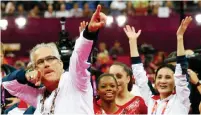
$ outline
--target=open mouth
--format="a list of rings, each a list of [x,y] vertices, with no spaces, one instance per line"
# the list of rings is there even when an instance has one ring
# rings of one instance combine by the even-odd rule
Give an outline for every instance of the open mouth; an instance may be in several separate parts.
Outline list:
[[[167,85],[160,85],[158,86],[162,89],[166,89],[167,87]]]

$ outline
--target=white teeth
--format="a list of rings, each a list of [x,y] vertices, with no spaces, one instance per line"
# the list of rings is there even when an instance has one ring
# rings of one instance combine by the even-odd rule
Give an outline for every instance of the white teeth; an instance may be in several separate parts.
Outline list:
[[[168,87],[166,86],[161,86],[160,84],[160,88],[163,88],[161,89],[166,88]]]
[[[113,94],[111,93],[106,93],[106,96],[113,96]]]

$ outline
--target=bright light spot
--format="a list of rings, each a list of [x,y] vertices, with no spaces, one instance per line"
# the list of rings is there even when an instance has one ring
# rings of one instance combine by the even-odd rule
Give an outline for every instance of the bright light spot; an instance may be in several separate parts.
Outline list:
[[[2,30],[6,30],[8,25],[8,21],[5,19],[1,19],[0,22],[0,27]]]
[[[116,19],[118,26],[122,27],[122,25],[123,27],[126,21],[126,16],[122,15],[120,17],[119,15]]]
[[[112,24],[114,20],[112,16],[107,16],[106,26],[111,26],[111,24]]]
[[[22,28],[26,25],[27,21],[24,17],[20,17],[18,18],[17,19],[16,17],[15,22],[19,28]]]
[[[201,24],[201,14],[197,14],[195,17],[195,21],[196,20],[198,24]]]

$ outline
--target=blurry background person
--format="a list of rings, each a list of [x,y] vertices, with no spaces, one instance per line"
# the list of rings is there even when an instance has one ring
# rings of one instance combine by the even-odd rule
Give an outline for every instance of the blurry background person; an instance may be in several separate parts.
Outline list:
[[[66,7],[64,3],[63,3],[61,4],[60,5],[60,10],[56,12],[56,16],[57,18],[64,17],[69,18],[67,17],[72,17],[72,15],[67,9],[66,11]]]
[[[83,16],[83,12],[81,8],[79,8],[78,3],[74,3],[73,7],[74,8],[70,10],[70,12],[73,18],[74,17],[82,17]]]
[[[47,18],[51,18],[56,16],[56,13],[55,12],[52,4],[48,4],[48,7],[46,12],[45,10],[44,17]]]
[[[116,40],[114,43],[113,47],[111,48],[109,52],[111,56],[115,56],[114,55],[118,56],[123,54],[124,52],[123,48],[121,47],[121,43],[120,42]]]

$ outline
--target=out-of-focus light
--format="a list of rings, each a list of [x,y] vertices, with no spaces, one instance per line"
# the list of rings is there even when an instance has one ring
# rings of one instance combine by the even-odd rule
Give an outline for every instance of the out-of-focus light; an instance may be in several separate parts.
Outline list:
[[[24,28],[25,24],[26,26],[27,20],[23,17],[18,17],[20,18],[16,18],[15,21],[15,22],[20,29],[23,28]]]
[[[0,22],[0,27],[2,30],[6,30],[8,25],[8,21],[5,19],[1,19]]]
[[[106,26],[111,26],[111,24],[112,24],[114,20],[112,16],[107,16]]]
[[[201,25],[201,14],[197,14],[196,16],[195,14],[195,19],[199,25],[200,23]]]
[[[121,15],[117,17],[116,20],[119,27],[125,26],[124,25],[127,19],[126,16],[122,15]]]

